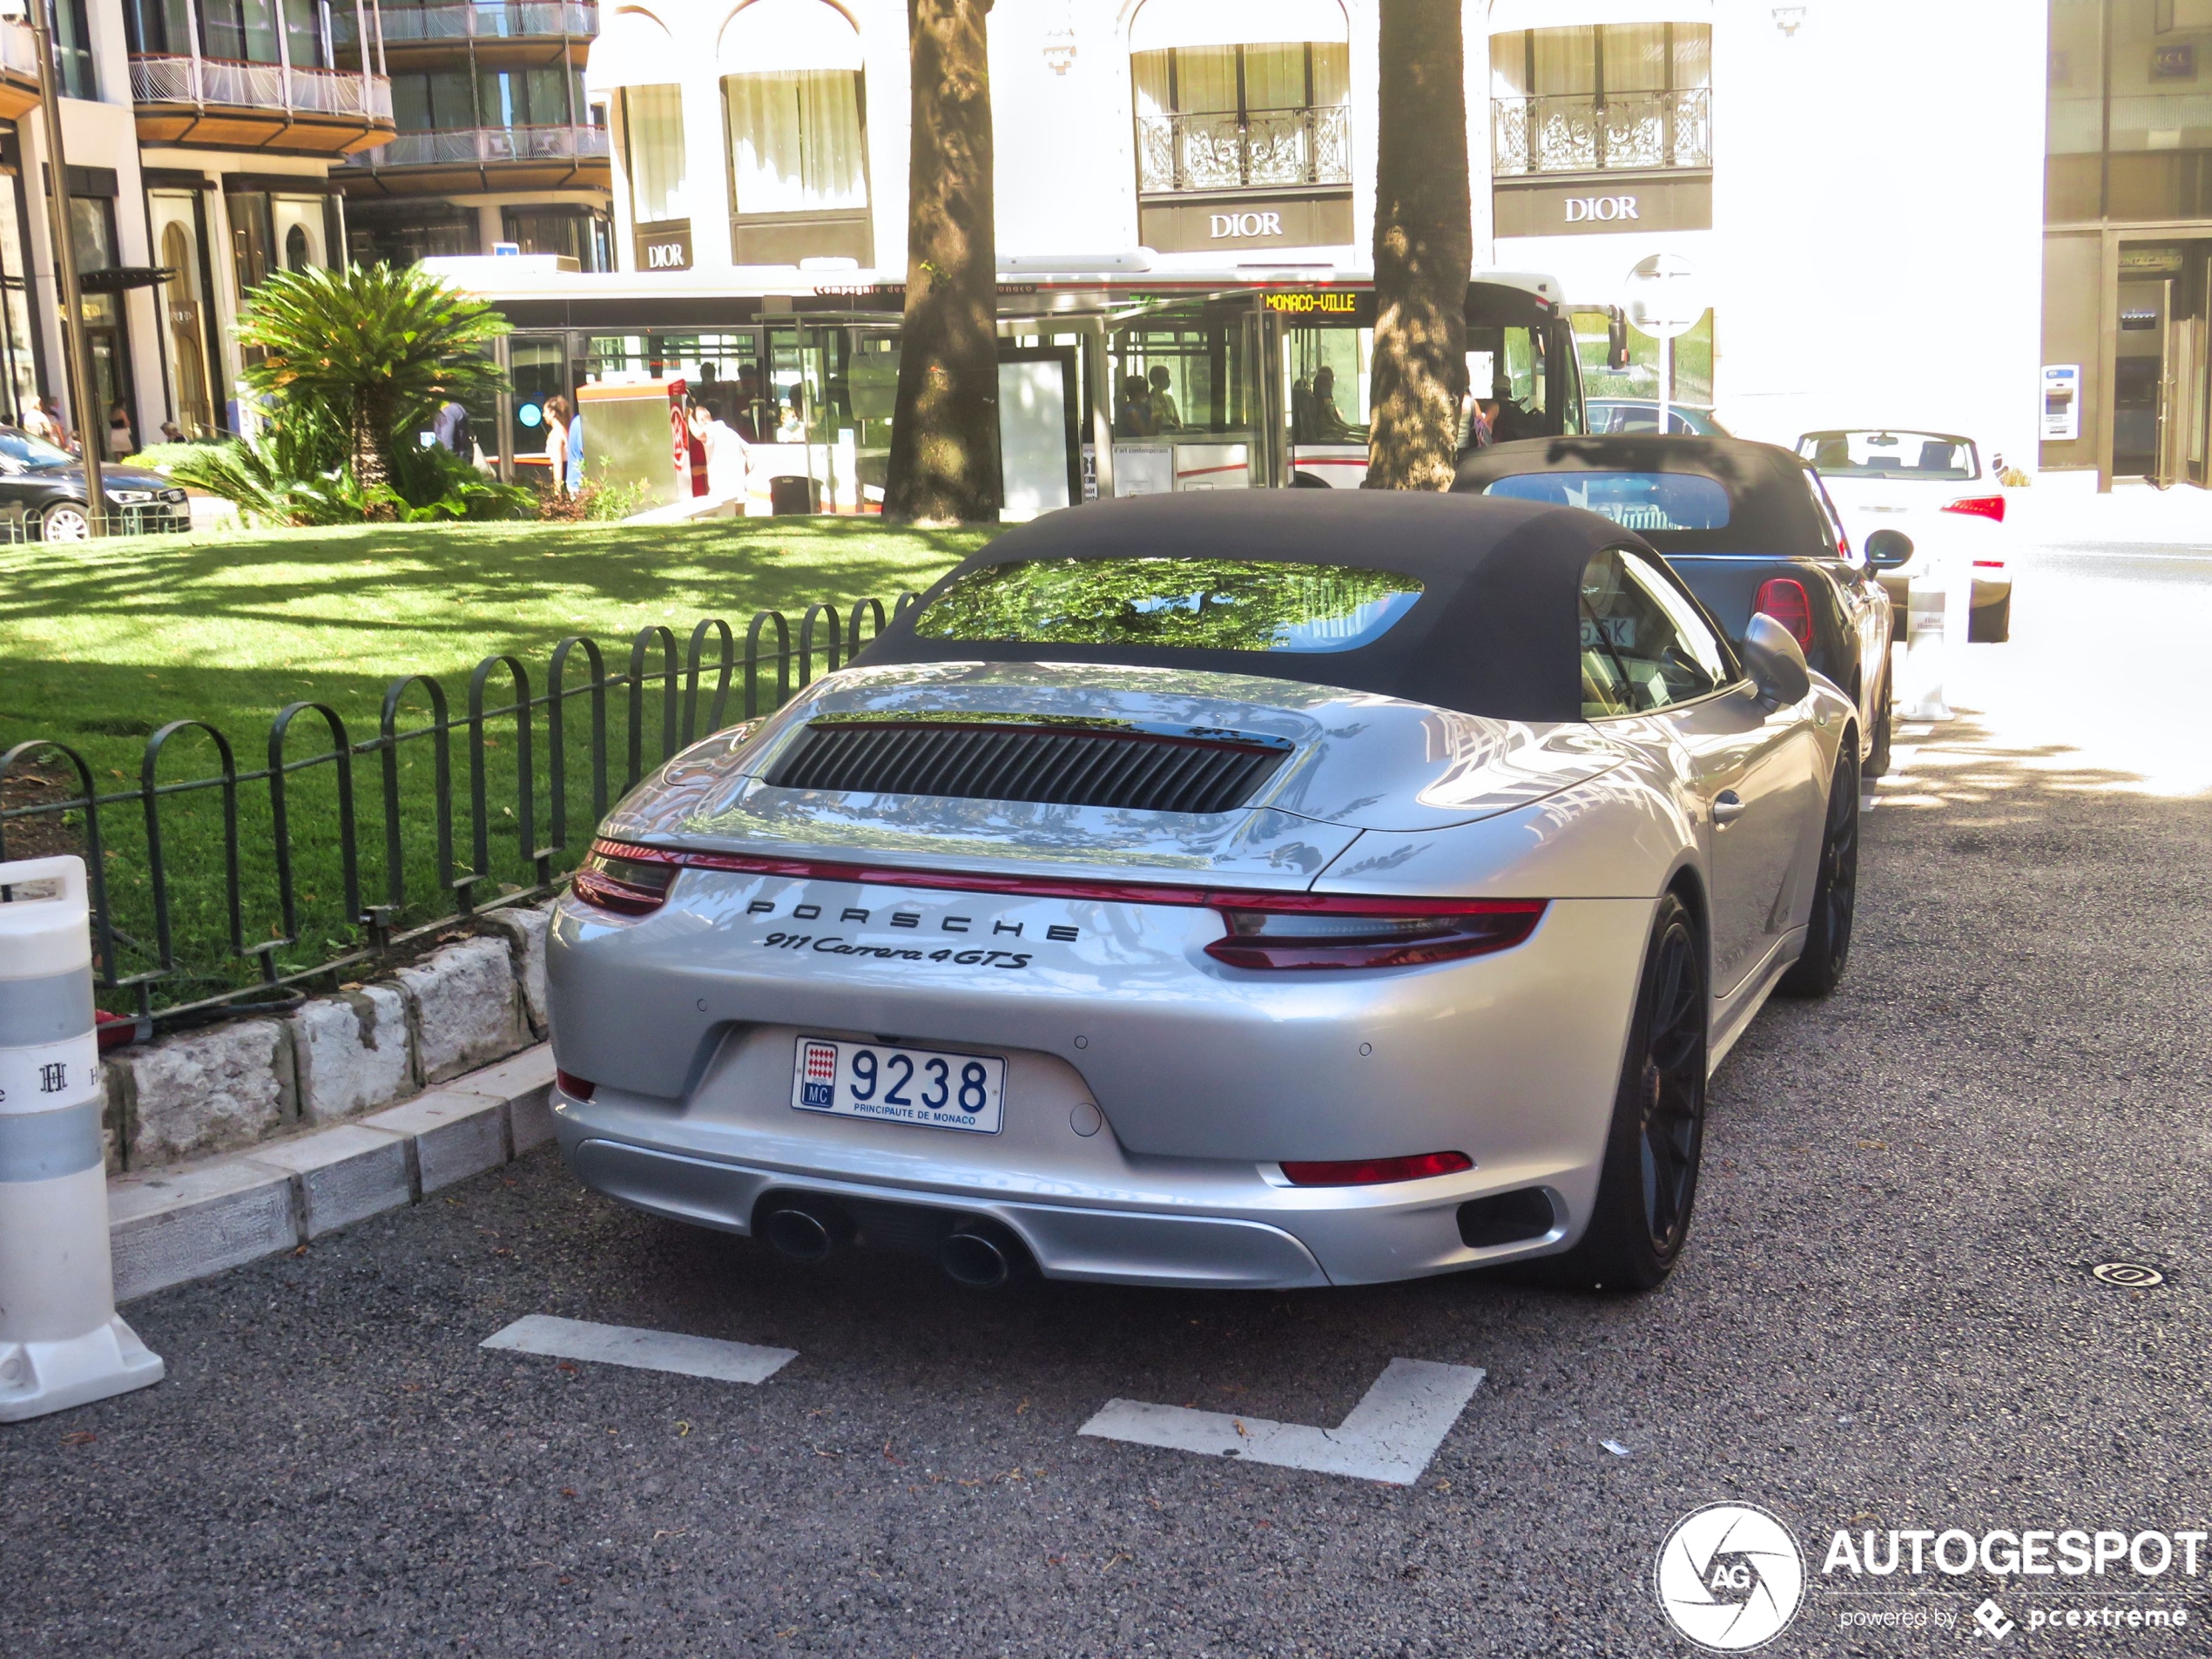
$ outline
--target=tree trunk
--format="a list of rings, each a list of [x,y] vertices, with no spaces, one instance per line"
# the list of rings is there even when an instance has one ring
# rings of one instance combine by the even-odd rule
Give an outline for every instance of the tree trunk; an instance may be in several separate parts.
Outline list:
[[[391,474],[390,445],[392,419],[389,399],[366,389],[356,396],[354,403],[350,448],[355,483],[365,495],[389,485]],[[379,500],[370,506],[364,516],[370,521],[388,521],[396,516],[389,502]]]
[[[1000,500],[993,156],[986,28],[991,0],[909,0],[912,118],[907,268],[897,398],[884,506],[885,516],[923,525],[995,522]]]
[[[1366,488],[1446,490],[1453,477],[1461,398],[1465,390],[1465,304],[1473,252],[1460,0],[1387,0],[1380,8],[1380,74],[1374,258],[1377,320],[1371,384],[1372,418]]]

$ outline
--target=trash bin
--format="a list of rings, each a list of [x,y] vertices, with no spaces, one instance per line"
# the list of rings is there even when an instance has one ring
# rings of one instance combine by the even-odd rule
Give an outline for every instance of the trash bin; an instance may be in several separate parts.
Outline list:
[[[772,513],[778,516],[819,513],[821,509],[821,489],[819,481],[811,476],[799,475],[772,476],[769,488]]]

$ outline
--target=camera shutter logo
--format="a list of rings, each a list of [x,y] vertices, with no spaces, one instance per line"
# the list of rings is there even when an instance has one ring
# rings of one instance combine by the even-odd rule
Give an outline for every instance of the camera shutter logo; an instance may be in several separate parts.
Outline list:
[[[1749,1652],[1770,1642],[1789,1626],[1803,1600],[1805,1570],[1802,1552],[1788,1528],[1773,1514],[1755,1506],[1719,1502],[1695,1511],[1676,1525],[1660,1548],[1655,1575],[1656,1590],[1664,1615],[1681,1635],[1710,1651],[1726,1653]]]

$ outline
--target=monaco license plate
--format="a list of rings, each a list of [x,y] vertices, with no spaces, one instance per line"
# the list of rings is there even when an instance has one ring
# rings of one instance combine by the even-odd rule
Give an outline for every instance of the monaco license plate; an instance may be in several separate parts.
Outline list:
[[[881,1044],[801,1037],[797,1045],[792,1105],[798,1109],[987,1133],[1000,1131],[1005,1061],[1001,1057]]]

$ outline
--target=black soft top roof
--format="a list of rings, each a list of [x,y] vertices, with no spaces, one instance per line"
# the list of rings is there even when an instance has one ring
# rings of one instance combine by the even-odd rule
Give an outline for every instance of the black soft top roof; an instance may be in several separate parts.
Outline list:
[[[1001,536],[930,588],[924,605],[967,572],[1024,560],[1179,557],[1345,565],[1413,577],[1424,593],[1403,618],[1367,645],[1337,652],[1306,652],[944,640],[917,637],[911,608],[853,660],[860,665],[953,661],[1103,663],[1244,674],[1373,692],[1467,713],[1548,722],[1582,719],[1578,607],[1581,574],[1591,555],[1612,547],[1645,547],[1640,537],[1594,514],[1540,503],[1436,494],[1384,491],[1240,490],[1125,499],[1058,511]]]
[[[1662,554],[1724,553],[1784,557],[1832,557],[1821,512],[1807,483],[1807,465],[1792,452],[1777,446],[1730,437],[1650,435],[1567,436],[1501,443],[1471,454],[1459,466],[1453,492],[1478,495],[1500,478],[1534,473],[1613,472],[1689,473],[1710,477],[1727,489],[1730,499],[1729,523],[1717,529],[1638,532],[1642,539]]]

